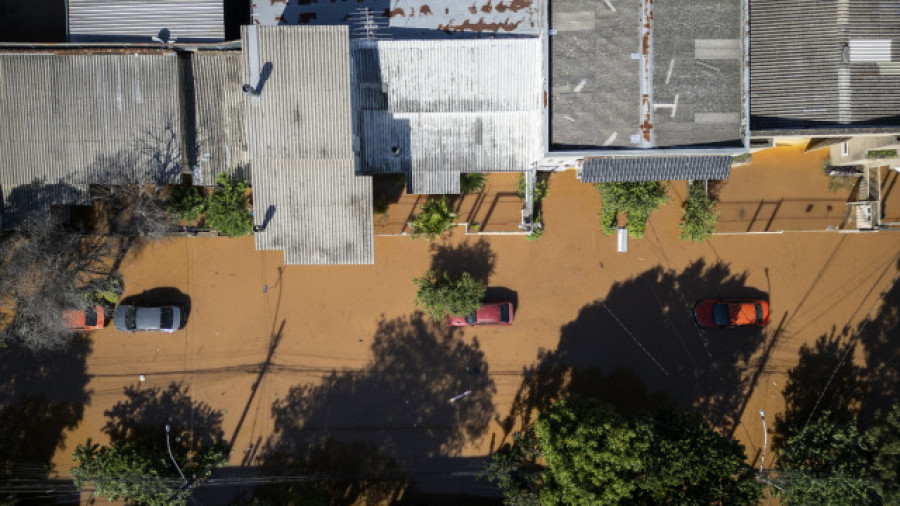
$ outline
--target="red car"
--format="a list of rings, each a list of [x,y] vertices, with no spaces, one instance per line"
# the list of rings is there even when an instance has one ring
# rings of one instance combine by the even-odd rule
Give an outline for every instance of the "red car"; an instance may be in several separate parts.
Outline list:
[[[698,301],[694,308],[694,318],[697,324],[702,327],[765,326],[769,321],[769,306],[767,301],[756,299],[706,299]]]
[[[63,320],[70,329],[74,331],[84,331],[102,329],[105,325],[105,313],[103,307],[98,304],[90,308],[83,310],[67,310],[63,312]]]
[[[511,325],[514,318],[513,303],[504,301],[502,302],[496,302],[484,303],[482,307],[473,315],[463,316],[450,316],[450,325],[455,326],[497,325]]]

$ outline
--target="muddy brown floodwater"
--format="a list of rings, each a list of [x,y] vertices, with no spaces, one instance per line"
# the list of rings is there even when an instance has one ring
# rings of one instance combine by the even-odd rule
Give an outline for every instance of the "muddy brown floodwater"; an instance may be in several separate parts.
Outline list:
[[[254,251],[252,238],[177,237],[150,245],[125,259],[126,296],[161,287],[190,297],[186,328],[173,334],[121,334],[110,328],[92,334],[93,350],[88,359],[90,401],[78,426],[68,432],[54,459],[58,474],[67,477],[73,447],[89,437],[104,440],[105,411],[123,399],[126,386],[146,389],[180,383],[198,400],[221,412],[224,437],[233,444],[228,465],[257,464],[263,444],[274,434],[285,437],[284,423],[297,423],[301,433],[374,442],[407,472],[443,476],[434,487],[456,492],[477,490],[453,472],[472,469],[486,455],[511,437],[508,433],[531,415],[528,410],[567,392],[588,392],[629,410],[666,399],[699,414],[746,445],[748,460],[757,465],[763,438],[759,410],[765,410],[770,431],[767,466],[771,463],[773,421],[786,409],[782,391],[803,347],[844,328],[851,329],[880,309],[880,296],[896,277],[900,242],[895,235],[824,232],[716,236],[702,245],[683,243],[677,236],[685,183],[671,185],[672,202],[653,215],[644,238],[630,240],[627,254],[616,254],[616,238],[600,233],[598,193],[569,172],[552,175],[544,211],[546,231],[535,243],[516,236],[466,237],[460,230],[432,244],[403,237],[375,237],[376,265],[337,267],[284,266],[282,253]],[[493,295],[516,302],[516,324],[503,328],[479,328],[454,331],[442,325],[433,327],[415,315],[413,278],[429,268],[434,262],[452,269],[464,266],[487,279]],[[764,296],[772,303],[771,325],[760,331],[699,331],[689,315],[696,299],[716,296]],[[793,179],[815,180],[820,154],[801,154],[797,148],[781,148],[790,167],[781,167],[767,154],[762,165],[737,168],[727,190],[730,201],[759,201],[759,186],[748,186],[744,197],[736,182],[746,173],[774,193]],[[853,360],[866,362],[860,349]]]

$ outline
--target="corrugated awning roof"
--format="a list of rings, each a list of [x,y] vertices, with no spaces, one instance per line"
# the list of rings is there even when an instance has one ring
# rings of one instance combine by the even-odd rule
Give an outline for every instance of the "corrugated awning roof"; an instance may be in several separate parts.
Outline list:
[[[597,157],[584,159],[581,171],[581,180],[588,183],[609,182],[688,180],[725,180],[729,177],[732,161],[732,156],[677,156],[665,157],[643,156],[633,156],[631,157]]]
[[[176,42],[218,42],[224,40],[224,9],[223,0],[68,0],[68,34],[70,42],[151,42],[150,37],[158,36],[165,29],[166,41],[178,38]]]

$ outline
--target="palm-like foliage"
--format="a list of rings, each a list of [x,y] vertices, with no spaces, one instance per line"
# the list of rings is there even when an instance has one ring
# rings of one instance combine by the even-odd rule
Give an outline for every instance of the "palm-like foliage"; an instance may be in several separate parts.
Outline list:
[[[698,243],[709,239],[714,231],[718,217],[714,202],[709,196],[701,184],[693,184],[689,186],[688,197],[684,205],[683,221],[679,226],[681,232],[680,236],[682,240]]]
[[[602,197],[601,223],[603,232],[607,234],[613,234],[617,214],[623,212],[627,214],[628,220],[626,227],[631,237],[638,238],[643,236],[650,213],[668,200],[666,183],[656,181],[640,181],[638,182],[619,182],[601,183],[594,185]]]
[[[420,212],[414,216],[410,224],[412,228],[412,238],[423,236],[430,241],[434,239],[453,226],[454,222],[458,215],[452,208],[446,195],[439,198],[431,198],[424,204]]]
[[[473,194],[481,192],[485,186],[486,178],[485,174],[477,173],[465,173],[460,175],[460,192],[463,194]]]

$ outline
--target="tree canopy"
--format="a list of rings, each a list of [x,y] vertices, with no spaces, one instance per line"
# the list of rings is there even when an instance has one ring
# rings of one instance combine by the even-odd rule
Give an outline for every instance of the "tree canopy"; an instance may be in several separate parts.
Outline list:
[[[602,198],[601,221],[602,228],[605,233],[612,234],[615,226],[618,213],[623,212],[627,214],[628,221],[626,227],[631,237],[639,238],[643,236],[647,221],[651,213],[668,200],[667,193],[667,185],[658,181],[640,181],[636,182],[619,182],[599,183],[595,185]]]
[[[629,419],[620,415],[611,407],[596,400],[572,398],[559,401],[540,413],[535,423],[533,441],[523,435],[494,454],[488,475],[503,488],[507,504],[520,506],[533,504],[560,505],[667,504],[727,504],[731,505],[756,504],[762,492],[752,469],[747,465],[743,447],[734,440],[715,433],[703,422],[691,416],[666,408]],[[540,472],[533,471],[538,464]]]
[[[776,492],[785,505],[836,505],[853,504],[857,505],[876,504],[876,482],[870,473],[871,462],[866,450],[863,437],[857,428],[855,417],[847,421],[836,420],[826,411],[815,421],[788,438],[785,448],[776,450]]]
[[[447,315],[463,316],[473,314],[481,307],[483,298],[486,292],[486,285],[476,279],[467,271],[455,276],[450,274],[446,271],[430,271],[412,281],[419,287],[415,302],[424,308],[425,312],[431,316],[434,320],[438,320]]]
[[[413,239],[423,236],[428,240],[432,240],[438,237],[445,231],[452,227],[458,214],[453,210],[449,200],[445,194],[438,198],[430,198],[422,207],[419,213],[415,215],[410,223],[412,230],[411,236]]]

